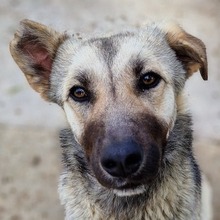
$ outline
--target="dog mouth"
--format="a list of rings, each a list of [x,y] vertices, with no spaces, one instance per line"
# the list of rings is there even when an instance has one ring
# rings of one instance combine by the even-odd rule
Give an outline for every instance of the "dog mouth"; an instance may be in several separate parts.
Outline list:
[[[151,180],[145,181],[141,180],[141,181],[129,179],[117,178],[113,178],[112,180],[108,179],[108,183],[112,182],[111,183],[110,185],[106,184],[100,183],[106,190],[113,192],[116,196],[123,197],[127,197],[134,196],[146,193],[154,181],[153,179]]]
[[[147,187],[143,185],[136,186],[134,185],[127,185],[125,186],[120,188],[114,189],[113,188],[113,193],[120,197],[124,197],[133,196],[145,193],[147,189]]]

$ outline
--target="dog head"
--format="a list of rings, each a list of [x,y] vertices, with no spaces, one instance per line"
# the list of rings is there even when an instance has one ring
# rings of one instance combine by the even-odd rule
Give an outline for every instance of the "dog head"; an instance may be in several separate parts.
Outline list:
[[[143,185],[150,183],[157,175],[163,161],[167,138],[174,125],[178,109],[177,99],[183,89],[186,79],[199,69],[203,79],[207,81],[207,64],[205,47],[202,41],[190,35],[176,25],[158,25],[154,24],[148,25],[141,29],[103,37],[83,39],[56,32],[50,28],[32,21],[24,20],[21,24],[21,28],[16,34],[10,45],[11,54],[25,75],[31,87],[41,94],[44,99],[57,103],[63,108],[74,135],[85,153],[89,165],[96,178],[103,186],[113,189],[119,196],[123,192],[127,195],[141,193]]]

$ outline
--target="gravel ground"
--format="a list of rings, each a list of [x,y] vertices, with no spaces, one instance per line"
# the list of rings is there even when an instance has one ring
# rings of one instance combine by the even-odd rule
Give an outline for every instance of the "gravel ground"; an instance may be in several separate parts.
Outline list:
[[[149,20],[157,20],[170,19],[178,22],[189,32],[201,38],[206,43],[209,62],[209,82],[203,82],[198,73],[189,80],[186,89],[194,119],[195,141],[195,150],[203,171],[205,172],[213,188],[213,205],[216,220],[220,220],[220,192],[219,188],[220,176],[220,85],[220,32],[219,28],[220,20],[220,0],[209,1],[201,0],[192,1],[188,0],[159,0],[155,1],[143,0],[122,0],[118,1],[90,0],[40,0],[36,1],[14,0],[0,0],[0,31],[1,35],[0,48],[0,62],[1,66],[0,79],[0,199],[0,220],[16,220],[37,219],[58,220],[63,219],[63,211],[59,203],[58,196],[56,191],[58,178],[60,170],[60,155],[58,139],[58,129],[65,127],[66,122],[61,110],[57,107],[41,100],[39,96],[30,89],[25,79],[11,57],[8,50],[8,44],[20,21],[24,18],[32,19],[51,26],[61,31],[71,29],[75,32],[87,32],[85,33],[108,31],[125,29],[127,25],[139,26]]]

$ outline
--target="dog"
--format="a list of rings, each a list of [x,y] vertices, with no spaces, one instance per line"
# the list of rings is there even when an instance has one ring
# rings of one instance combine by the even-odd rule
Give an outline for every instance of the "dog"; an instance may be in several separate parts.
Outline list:
[[[203,218],[208,219],[202,207],[201,191],[202,181],[200,170],[193,153],[192,144],[192,125],[191,116],[186,105],[184,93],[184,87],[186,80],[194,73],[199,71],[204,81],[208,79],[206,48],[202,41],[186,32],[178,25],[170,23],[152,23],[140,28],[118,33],[83,38],[65,32],[60,33],[47,26],[26,19],[21,22],[20,27],[10,44],[10,51],[15,61],[24,73],[31,87],[39,93],[47,101],[56,103],[64,110],[70,127],[61,131],[60,137],[62,150],[63,171],[60,178],[59,191],[61,201],[65,208],[66,220],[84,220],[88,219],[99,220],[144,220],[175,220],[197,220]]]

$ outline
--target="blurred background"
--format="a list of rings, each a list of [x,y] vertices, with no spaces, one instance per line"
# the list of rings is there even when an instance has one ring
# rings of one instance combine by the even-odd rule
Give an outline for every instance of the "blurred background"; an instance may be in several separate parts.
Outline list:
[[[61,167],[58,135],[60,129],[66,127],[66,122],[62,112],[56,105],[44,102],[28,85],[23,75],[9,55],[8,44],[17,28],[20,20],[27,18],[49,25],[60,31],[71,30],[84,33],[98,32],[125,29],[127,25],[139,26],[150,20],[173,20],[181,24],[187,31],[203,40],[207,47],[209,66],[209,81],[203,81],[199,74],[195,74],[186,84],[186,93],[189,99],[189,107],[192,111],[194,120],[195,152],[202,169],[212,186],[213,194],[213,207],[216,220],[220,220],[220,93],[220,0],[206,0],[181,0],[177,1],[167,0],[150,1],[146,0],[110,0],[39,0],[35,1],[17,0],[0,0],[0,220],[59,220],[63,219],[63,210],[59,203],[57,191],[57,184]]]

